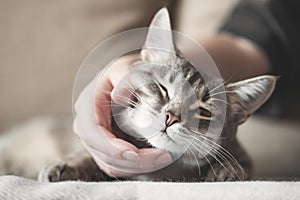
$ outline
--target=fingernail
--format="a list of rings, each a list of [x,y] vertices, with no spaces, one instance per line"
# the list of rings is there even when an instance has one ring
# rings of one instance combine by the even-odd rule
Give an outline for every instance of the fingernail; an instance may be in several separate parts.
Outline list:
[[[124,159],[134,161],[138,161],[140,159],[138,154],[132,151],[126,151],[124,152],[123,152],[122,156]]]
[[[166,165],[172,163],[172,158],[170,154],[165,153],[165,154],[158,156],[154,162],[155,165]]]

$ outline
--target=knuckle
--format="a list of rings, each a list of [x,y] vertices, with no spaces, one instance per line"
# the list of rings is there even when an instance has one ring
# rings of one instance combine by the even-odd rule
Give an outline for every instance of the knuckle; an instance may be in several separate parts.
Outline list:
[[[114,164],[113,163],[113,158],[109,157],[111,156],[106,155],[104,156],[105,160],[105,162],[104,160],[105,164],[109,165],[109,169],[110,167],[111,169],[110,165]]]
[[[110,160],[112,160],[112,158],[117,158],[121,158],[120,155],[120,153],[115,151],[112,151],[108,152],[108,154],[111,158]]]

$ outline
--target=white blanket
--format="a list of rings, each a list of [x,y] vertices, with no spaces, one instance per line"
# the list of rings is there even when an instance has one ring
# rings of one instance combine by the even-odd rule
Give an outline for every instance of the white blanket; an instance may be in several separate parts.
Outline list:
[[[146,182],[101,182],[97,183],[73,182],[43,183],[14,176],[0,176],[0,200],[11,200],[28,199],[32,200],[45,199],[50,200],[59,199],[65,199],[69,200],[78,199],[83,199],[100,200],[104,199],[115,200],[125,200],[139,199],[143,200],[166,199],[176,200],[191,199],[211,200],[215,199],[222,200],[258,199],[275,200],[279,199],[290,200],[300,200],[300,182],[274,182],[264,181],[242,182],[210,183],[186,183]]]

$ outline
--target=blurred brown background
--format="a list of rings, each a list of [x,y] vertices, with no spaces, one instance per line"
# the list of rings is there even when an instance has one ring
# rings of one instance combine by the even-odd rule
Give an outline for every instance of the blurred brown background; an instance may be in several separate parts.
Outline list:
[[[66,0],[62,1],[56,0],[28,0],[24,1],[18,0],[0,0],[0,90],[1,94],[0,103],[0,132],[33,117],[48,116],[71,116],[72,110],[72,86],[75,79],[76,72],[84,58],[99,42],[116,33],[130,28],[147,26],[155,12],[164,5],[170,8],[175,29],[183,32],[191,36],[213,33],[236,2],[236,0],[184,0],[179,1],[145,0],[91,0],[87,1],[81,0]],[[298,161],[300,149],[300,128],[297,121],[259,118],[254,118],[241,127],[238,135],[255,161],[257,176],[300,176],[300,161]]]
[[[0,131],[6,129],[14,124],[38,115],[61,114],[71,114],[71,103],[72,85],[77,71],[84,58],[94,46],[111,35],[130,28],[147,26],[155,12],[160,8],[165,5],[171,8],[177,6],[172,12],[176,11],[174,23],[179,30],[189,34],[196,34],[214,29],[218,20],[222,18],[227,8],[232,4],[233,0],[213,1],[165,1],[157,0],[153,1],[143,0],[101,0],[79,1],[67,0],[62,1],[52,0],[43,1],[33,0],[22,1],[18,0],[0,0],[0,90],[1,94],[0,105]]]

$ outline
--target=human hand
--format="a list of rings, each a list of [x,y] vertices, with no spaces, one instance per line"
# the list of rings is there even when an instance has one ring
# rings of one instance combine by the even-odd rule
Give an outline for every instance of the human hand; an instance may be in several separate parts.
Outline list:
[[[101,80],[98,84],[98,79],[94,79],[82,92],[76,101],[74,107],[76,114],[74,122],[74,130],[78,135],[82,141],[83,144],[93,157],[100,169],[109,175],[115,177],[123,177],[135,175],[145,172],[149,172],[171,163],[172,161],[170,154],[162,150],[150,148],[139,149],[132,144],[115,136],[112,129],[111,114],[111,100],[118,95],[114,93],[114,88],[122,78],[130,69],[131,63],[138,59],[137,55],[123,56],[115,62],[102,74]]]

